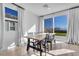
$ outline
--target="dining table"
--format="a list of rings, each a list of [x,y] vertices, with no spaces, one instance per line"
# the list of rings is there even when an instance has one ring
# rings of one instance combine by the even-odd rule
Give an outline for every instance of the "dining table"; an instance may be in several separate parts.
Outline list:
[[[42,56],[42,52],[44,52],[42,49],[42,40],[45,40],[47,34],[51,35],[55,35],[55,33],[39,33],[35,35],[28,35],[24,37],[27,38],[27,49],[25,50],[29,51],[29,48],[32,48],[40,52],[40,56]],[[31,42],[31,40],[35,40],[39,42],[39,48],[36,47],[30,44]],[[45,52],[46,54],[46,51]]]

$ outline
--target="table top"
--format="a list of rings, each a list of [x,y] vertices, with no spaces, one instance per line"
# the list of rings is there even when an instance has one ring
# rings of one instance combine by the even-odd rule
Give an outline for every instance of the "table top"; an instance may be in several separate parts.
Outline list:
[[[46,34],[55,35],[55,33],[41,33],[37,34],[32,36],[32,35],[25,36],[25,38],[28,38],[36,40],[43,40],[46,36]]]

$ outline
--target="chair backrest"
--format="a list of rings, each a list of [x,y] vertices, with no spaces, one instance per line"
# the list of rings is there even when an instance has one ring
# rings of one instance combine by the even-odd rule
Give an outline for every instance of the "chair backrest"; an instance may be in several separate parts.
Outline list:
[[[49,34],[46,34],[46,39],[49,39]]]
[[[49,35],[49,39],[52,40],[54,40],[55,36],[56,35]]]
[[[55,36],[55,35],[46,34],[46,39],[47,41],[51,41],[54,40]]]

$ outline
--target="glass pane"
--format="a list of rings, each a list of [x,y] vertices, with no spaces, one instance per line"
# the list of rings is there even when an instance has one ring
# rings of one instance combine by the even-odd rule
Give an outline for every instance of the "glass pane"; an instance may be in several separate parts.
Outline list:
[[[54,18],[55,30],[56,35],[61,36],[65,36],[67,32],[67,16],[65,15],[61,16],[58,16]]]
[[[44,22],[44,32],[47,32],[52,33],[53,31],[53,18],[47,18],[49,19],[45,19]]]
[[[15,30],[15,22],[10,21],[10,30]]]
[[[5,17],[13,19],[18,19],[18,12],[15,10],[5,7]]]

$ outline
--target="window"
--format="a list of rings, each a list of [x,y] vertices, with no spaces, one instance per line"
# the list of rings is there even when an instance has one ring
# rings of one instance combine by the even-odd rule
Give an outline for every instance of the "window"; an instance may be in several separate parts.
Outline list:
[[[67,16],[65,15],[61,16],[57,16],[54,18],[54,22],[55,26],[54,27],[56,35],[61,36],[65,36],[67,32]]]
[[[45,32],[54,33],[52,32],[56,33],[57,36],[65,36],[67,32],[67,16],[65,15],[61,15],[63,16],[58,16],[54,17],[54,20],[53,18],[49,18],[44,20],[44,32],[47,33]],[[53,29],[54,29],[54,30],[53,31]]]
[[[47,18],[49,19],[45,19],[44,22],[44,32],[46,33],[47,32],[52,33],[53,31],[53,18]]]
[[[10,30],[15,30],[15,22],[10,21]]]
[[[5,29],[8,31],[13,31],[17,30],[18,26],[18,11],[12,9],[7,7],[5,7]]]
[[[5,17],[8,18],[14,19],[18,19],[18,12],[15,10],[5,7]]]
[[[18,23],[13,21],[5,21],[5,30],[8,31],[16,31],[18,27],[17,28],[18,24],[17,26]]]

